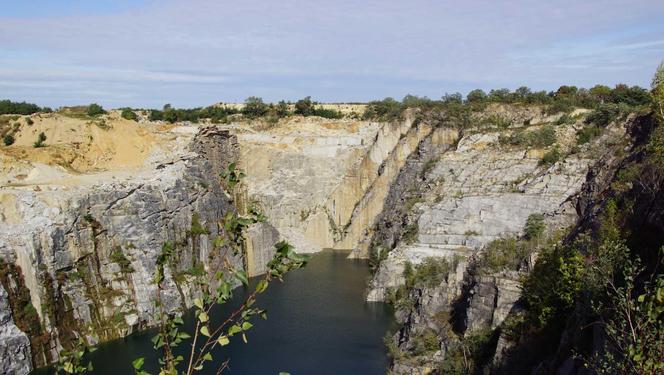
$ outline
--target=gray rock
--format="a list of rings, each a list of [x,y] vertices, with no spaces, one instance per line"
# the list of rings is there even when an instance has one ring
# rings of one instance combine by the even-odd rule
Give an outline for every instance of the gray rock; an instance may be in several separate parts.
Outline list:
[[[15,375],[21,375],[30,373],[33,369],[31,359],[29,338],[14,324],[7,294],[4,288],[0,284],[0,358],[3,358],[0,362],[0,374]]]

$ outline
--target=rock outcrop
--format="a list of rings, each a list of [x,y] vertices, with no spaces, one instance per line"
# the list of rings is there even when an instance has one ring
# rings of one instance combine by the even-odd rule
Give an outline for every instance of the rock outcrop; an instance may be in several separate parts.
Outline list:
[[[396,355],[392,368],[395,373],[412,374],[426,373],[444,359],[449,346],[459,341],[458,336],[478,334],[499,326],[517,305],[521,292],[520,278],[534,263],[534,256],[521,265],[519,271],[482,270],[478,262],[486,245],[497,239],[521,236],[527,220],[532,214],[542,214],[547,228],[551,232],[567,228],[578,220],[575,198],[584,185],[590,167],[602,154],[601,143],[624,139],[625,128],[613,125],[594,143],[576,147],[575,132],[581,123],[555,125],[555,146],[537,147],[510,143],[510,134],[535,131],[555,121],[555,117],[544,117],[535,107],[525,111],[522,107],[515,115],[518,121],[505,130],[489,129],[464,133],[453,148],[433,147],[425,141],[402,171],[385,205],[394,208],[382,213],[374,228],[371,249],[375,261],[380,264],[370,284],[367,298],[371,301],[381,301],[395,298],[395,294],[407,281],[403,274],[407,263],[416,267],[428,258],[445,259],[454,266],[441,285],[433,287],[411,287],[405,303],[401,302],[397,316],[403,325],[393,338],[397,352],[412,354],[421,341],[421,333],[431,329],[439,337],[440,347],[426,355],[412,358]],[[564,156],[550,164],[541,161],[544,154],[555,148]],[[475,116],[475,121],[482,121],[488,114],[482,113]],[[449,336],[448,329],[456,333]]]
[[[22,375],[27,374],[33,369],[32,365],[30,351],[30,342],[26,334],[19,329],[14,323],[7,293],[4,288],[0,284],[0,358],[3,358],[0,362],[0,373],[11,375]]]
[[[241,150],[240,166],[247,172],[248,199],[257,201],[280,233],[303,252],[316,252],[324,248],[353,249],[353,256],[368,258],[369,229],[383,209],[386,196],[409,156],[415,151],[422,140],[430,135],[433,127],[416,119],[413,113],[407,113],[405,119],[389,123],[381,123],[345,120],[335,121],[296,118],[259,133],[235,126],[229,126],[237,135]]]
[[[223,258],[227,258],[238,267],[248,266],[251,275],[265,272],[264,265],[271,256],[279,233],[268,223],[257,223],[247,229],[250,259],[227,246],[216,246],[215,238],[227,235],[223,223],[228,217],[237,215],[240,202],[234,202],[224,190],[219,174],[239,158],[236,137],[214,127],[169,127],[164,130],[149,129],[162,145],[151,150],[143,167],[129,170],[109,170],[87,175],[71,174],[61,167],[36,163],[25,163],[27,177],[15,178],[23,171],[10,169],[6,179],[11,182],[0,190],[2,231],[0,250],[3,272],[18,280],[27,299],[9,298],[9,303],[36,310],[39,335],[31,335],[33,365],[40,366],[56,360],[61,349],[81,335],[93,343],[123,336],[156,323],[155,298],[158,289],[153,280],[157,259],[166,243],[174,249],[175,254],[169,261],[166,273],[166,289],[162,291],[161,300],[166,311],[177,312],[192,306],[192,299],[201,292],[191,280],[194,274],[214,274]],[[20,356],[31,352],[18,350],[13,360],[3,361],[3,365],[21,368]],[[11,330],[12,325],[3,317],[3,330]],[[19,341],[20,335],[12,339]]]

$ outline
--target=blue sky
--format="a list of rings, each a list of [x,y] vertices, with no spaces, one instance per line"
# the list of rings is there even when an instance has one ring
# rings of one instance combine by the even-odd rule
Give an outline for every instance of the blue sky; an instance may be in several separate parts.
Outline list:
[[[181,106],[202,106],[221,101],[241,101],[249,95],[261,96],[268,101],[295,100],[308,94],[318,101],[364,101],[389,96],[400,98],[409,93],[437,98],[448,92],[520,86],[551,90],[563,84],[585,85],[626,83],[647,86],[658,63],[664,58],[664,0],[526,0],[412,1],[286,0],[277,1],[165,0],[130,1],[126,0],[0,0],[0,98],[29,101],[52,107],[98,102],[106,106],[160,107],[165,103]]]

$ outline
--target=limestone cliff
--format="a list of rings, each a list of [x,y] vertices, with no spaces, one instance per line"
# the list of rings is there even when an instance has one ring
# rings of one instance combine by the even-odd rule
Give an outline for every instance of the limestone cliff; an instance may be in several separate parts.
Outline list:
[[[588,144],[577,146],[575,134],[583,125],[584,112],[578,110],[574,121],[557,121],[560,115],[546,116],[537,108],[520,107],[512,109],[501,106],[474,115],[475,130],[466,130],[452,147],[442,147],[429,140],[424,141],[406,164],[385,203],[386,208],[374,226],[371,249],[374,262],[379,265],[369,287],[368,300],[389,300],[397,304],[397,317],[404,324],[390,341],[394,358],[393,368],[394,373],[413,374],[428,373],[444,360],[446,354],[458,341],[458,335],[472,337],[498,327],[517,305],[521,292],[520,277],[532,268],[536,254],[524,260],[512,270],[485,269],[480,260],[487,245],[498,239],[522,236],[527,219],[534,214],[541,214],[550,233],[567,228],[578,220],[575,198],[584,185],[590,166],[608,151],[604,144],[621,145],[626,141],[624,124],[610,126],[601,137]],[[432,267],[430,259],[444,259],[437,271],[440,277],[427,285],[407,280],[412,267]],[[548,144],[513,142],[515,138],[530,134],[543,134],[552,130],[556,133]],[[552,162],[543,162],[543,155],[554,152],[562,156]],[[503,116],[499,127],[491,123],[498,115]]]
[[[240,126],[229,126],[237,135],[241,150],[240,166],[247,173],[248,199],[257,201],[275,227],[301,251],[316,252],[324,248],[353,249],[353,256],[368,258],[368,230],[382,211],[386,196],[410,154],[416,150],[420,142],[430,134],[433,128],[424,122],[417,121],[412,113],[407,113],[405,119],[388,123],[382,123],[348,120],[303,119],[296,117],[260,132]]]
[[[3,185],[0,190],[2,235],[0,239],[0,257],[2,268],[2,298],[0,328],[3,343],[13,343],[8,357],[3,357],[3,366],[10,366],[18,374],[56,360],[60,349],[82,335],[92,342],[120,337],[155,323],[154,299],[157,289],[153,279],[156,261],[165,243],[173,244],[176,255],[167,268],[167,287],[161,298],[167,311],[180,311],[191,306],[193,297],[199,293],[196,284],[188,281],[196,274],[213,273],[218,262],[227,256],[238,266],[246,265],[254,275],[263,272],[264,263],[270,258],[278,234],[268,223],[257,223],[247,229],[247,242],[251,250],[251,258],[234,253],[230,247],[215,245],[215,238],[224,234],[223,222],[227,214],[237,214],[236,205],[222,186],[219,174],[239,157],[236,137],[214,127],[181,127],[133,124],[151,138],[139,167],[119,167],[107,164],[101,170],[85,171],[45,158],[20,157],[20,144],[2,157],[15,159],[4,165]],[[112,122],[110,129],[82,128],[94,131],[94,137],[113,137],[127,124]],[[69,121],[48,117],[35,120],[37,128],[42,120],[59,132],[58,125],[76,127]],[[72,146],[53,133],[50,153]],[[16,328],[7,312],[6,294],[13,311],[13,321],[27,333],[31,344]],[[90,145],[82,155],[107,161]],[[108,148],[105,155],[116,155]]]

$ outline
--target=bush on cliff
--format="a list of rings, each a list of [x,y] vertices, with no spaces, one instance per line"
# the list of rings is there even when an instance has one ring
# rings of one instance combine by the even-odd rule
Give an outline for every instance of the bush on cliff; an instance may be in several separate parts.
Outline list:
[[[87,108],[87,115],[91,117],[95,117],[106,113],[106,112],[103,108],[103,107],[96,103],[91,103]]]
[[[123,108],[121,113],[121,117],[128,120],[133,121],[137,121],[138,119],[138,117],[136,113],[130,108]]]
[[[46,111],[35,104],[23,102],[15,102],[8,100],[0,100],[0,114],[13,114],[28,115],[36,113],[42,111]]]
[[[255,119],[263,116],[268,113],[268,105],[263,102],[262,98],[253,96],[246,99],[244,103],[244,107],[242,110],[242,114],[246,117],[250,119]]]

